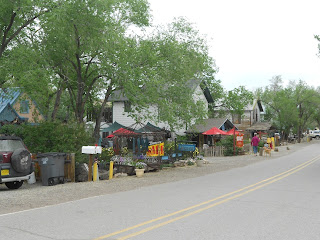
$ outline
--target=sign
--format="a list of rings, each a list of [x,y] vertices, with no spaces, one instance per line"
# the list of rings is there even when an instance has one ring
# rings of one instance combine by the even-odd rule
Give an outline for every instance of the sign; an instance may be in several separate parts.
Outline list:
[[[240,148],[242,148],[244,145],[244,141],[243,140],[244,134],[239,133],[237,134],[236,135],[236,146]]]
[[[183,151],[187,151],[191,152],[195,151],[196,145],[194,144],[179,144],[178,146],[178,150]]]
[[[161,144],[156,144],[148,146],[148,149],[147,156],[164,156],[164,143],[159,143]]]

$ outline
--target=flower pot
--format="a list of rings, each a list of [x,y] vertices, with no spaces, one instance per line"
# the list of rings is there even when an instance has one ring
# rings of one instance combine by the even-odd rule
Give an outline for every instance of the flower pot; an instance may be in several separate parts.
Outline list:
[[[196,160],[196,165],[199,167],[203,167],[204,165],[204,160]]]
[[[135,169],[136,175],[138,177],[142,177],[144,174],[145,169]]]

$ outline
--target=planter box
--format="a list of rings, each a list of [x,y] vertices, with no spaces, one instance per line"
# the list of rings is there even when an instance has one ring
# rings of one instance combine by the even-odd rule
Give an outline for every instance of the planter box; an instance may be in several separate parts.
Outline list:
[[[144,160],[144,161],[147,165],[147,167],[145,171],[146,172],[155,170],[157,170],[155,171],[160,170],[161,166],[161,158],[160,156],[150,157],[152,156],[147,156]]]
[[[129,175],[130,176],[135,174],[135,167],[133,166],[118,164],[114,164],[114,168],[117,168],[117,173],[125,173]]]

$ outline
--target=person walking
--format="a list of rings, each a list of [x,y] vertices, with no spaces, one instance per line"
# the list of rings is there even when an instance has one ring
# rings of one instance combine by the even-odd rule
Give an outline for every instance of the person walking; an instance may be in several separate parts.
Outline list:
[[[256,156],[257,156],[258,148],[258,147],[260,140],[257,136],[257,133],[254,133],[254,136],[251,141],[251,145],[253,146],[253,151],[255,155]]]

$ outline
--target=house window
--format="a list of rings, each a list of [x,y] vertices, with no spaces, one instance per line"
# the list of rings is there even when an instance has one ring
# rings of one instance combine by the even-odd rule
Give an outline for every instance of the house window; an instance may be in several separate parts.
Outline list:
[[[132,108],[131,110],[131,103],[129,101],[125,101],[124,104],[124,111],[127,112],[131,112]]]
[[[105,108],[104,112],[103,113],[103,117],[102,121],[106,122],[107,123],[112,123],[113,113],[112,115],[113,111],[112,106],[110,107]]]
[[[24,114],[28,114],[29,112],[29,102],[28,100],[24,100],[20,102],[20,113]]]

